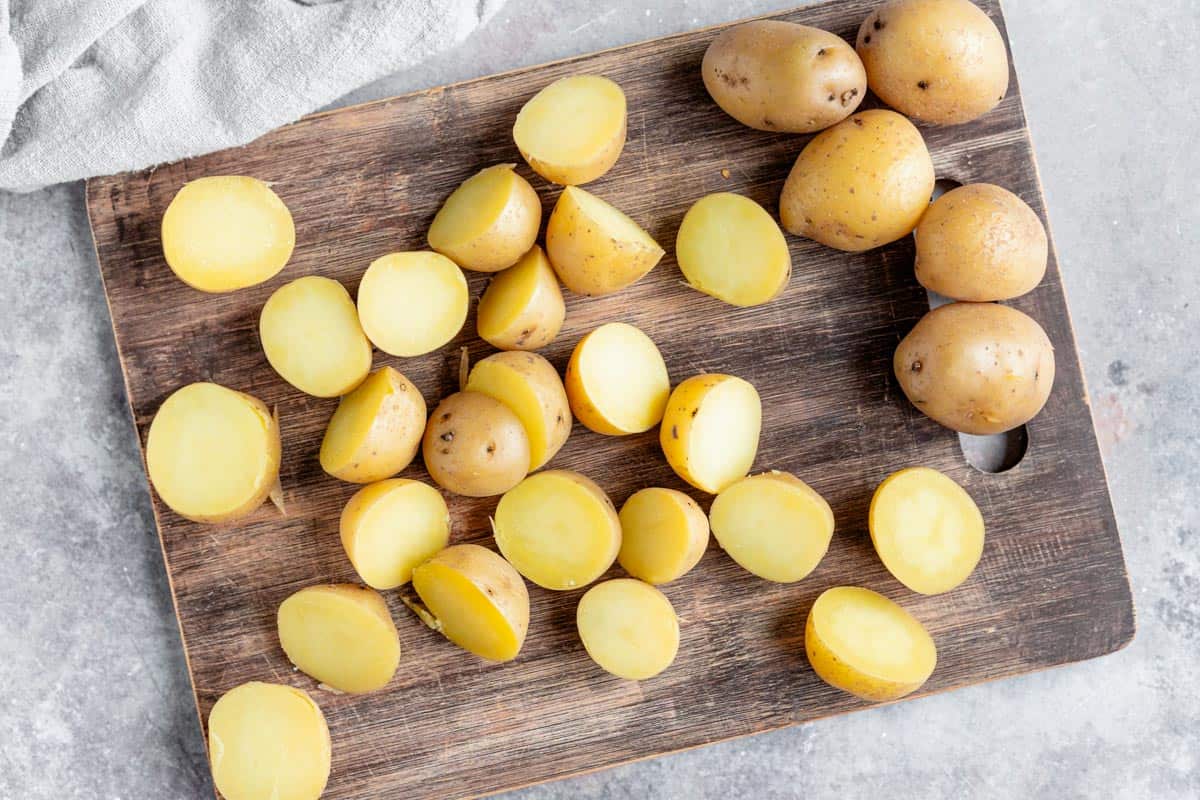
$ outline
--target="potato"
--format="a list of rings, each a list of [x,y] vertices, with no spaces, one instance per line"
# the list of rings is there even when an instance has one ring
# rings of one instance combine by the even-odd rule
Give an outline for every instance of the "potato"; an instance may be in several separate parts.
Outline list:
[[[534,245],[541,223],[541,202],[537,194],[525,179],[514,171],[515,164],[501,164],[486,168],[462,183],[448,198],[435,217],[428,232],[428,243],[432,249],[448,257],[465,269],[493,273],[511,266]]]
[[[1017,309],[990,303],[950,303],[927,313],[900,343],[894,355],[893,368],[902,391],[917,408],[932,419],[956,431],[979,435],[1000,433],[1022,425],[1037,415],[1048,399],[1054,380],[1055,368],[1053,346],[1038,323]]]
[[[147,476],[164,503],[181,516],[197,522],[231,522],[257,509],[277,484],[282,453],[278,421],[259,399],[212,383],[192,383],[170,394],[152,420],[146,443]]]
[[[226,692],[213,705],[208,718],[208,748],[212,775],[216,789],[225,800],[317,800],[324,791],[331,768],[331,742],[324,715],[308,694],[291,686],[249,681]]]
[[[425,483],[404,479],[391,479],[369,485],[359,490],[346,505],[340,517],[340,540],[351,563],[364,582],[375,589],[385,590],[395,588],[408,582],[415,567],[433,556],[447,545],[451,528],[451,520],[446,503],[439,492]]]
[[[762,207],[748,198],[732,193],[709,194],[695,203],[684,216],[676,239],[676,257],[681,270],[690,285],[702,292],[735,306],[756,306],[772,300],[786,288],[792,267],[790,252],[783,234],[774,220]]]
[[[584,336],[575,347],[565,373],[565,383],[572,410],[582,423],[594,432],[610,435],[621,435],[645,432],[661,421],[670,391],[670,381],[663,357],[652,340],[638,328],[624,323],[606,323]]]
[[[939,594],[955,588],[967,579],[980,561],[984,544],[984,521],[977,506],[969,494],[951,478],[931,468],[918,467],[899,470],[883,481],[874,493],[869,510],[869,530],[876,551],[891,574],[909,589],[925,595]]]
[[[578,185],[597,179],[608,171],[618,159],[626,140],[626,101],[624,93],[616,83],[602,76],[578,75],[560,79],[543,88],[521,108],[513,128],[514,141],[522,155],[533,170],[550,182],[566,185]]]
[[[800,153],[784,185],[780,201],[781,220],[785,229],[792,234],[802,235],[833,248],[849,252],[861,252],[893,242],[911,233],[928,206],[935,181],[934,166],[921,134],[910,121],[890,110],[876,109],[859,112],[813,138]]]
[[[319,461],[325,472],[338,479],[354,483],[369,483],[386,479],[405,469],[413,460],[419,447],[426,423],[427,407],[417,387],[402,374],[391,367],[383,367],[369,375],[354,391],[342,398],[327,427],[319,453]]]
[[[419,251],[388,254],[372,262],[362,278],[358,292],[358,313],[364,331],[372,343],[381,350],[393,356],[412,357],[431,352],[446,344],[457,335],[466,319],[469,300],[467,282],[461,270],[449,259],[438,253]]]
[[[1000,187],[988,184],[973,184],[959,187],[939,197],[926,211],[916,229],[916,278],[928,289],[952,299],[984,302],[1015,298],[1032,290],[1041,282],[1047,266],[1048,244],[1046,231],[1036,213],[1017,196]]]
[[[554,367],[543,357],[534,353],[504,352],[491,355],[476,363],[469,374],[465,390],[481,393],[500,401],[516,414],[525,429],[530,449],[530,471],[540,468],[558,452],[569,437],[573,421],[566,391]]]
[[[601,488],[585,476],[567,470],[551,470],[530,476],[504,495],[498,504],[493,522],[494,537],[501,553],[525,578],[548,590],[569,590],[585,586],[600,577],[615,561],[621,545],[621,529],[618,515],[611,501]]]
[[[615,676],[631,680],[644,680],[659,674],[672,664],[678,651],[679,639],[678,618],[670,601],[662,592],[646,583],[632,579],[615,579],[600,583],[588,590],[579,602],[576,618],[578,632],[588,654],[597,665]]]
[[[599,198],[581,189],[569,186],[563,191],[549,219],[546,234],[546,247],[550,262],[564,285],[573,292],[588,295],[602,295],[612,293],[633,283],[649,272],[664,255],[664,251],[651,236],[629,217]]]
[[[782,21],[756,20],[727,28],[711,42],[704,55],[702,69],[704,84],[715,102],[728,114],[743,124],[759,130],[796,133],[813,133],[837,123],[855,111],[866,95],[867,79],[862,62],[852,48],[838,36],[816,28]]]
[[[434,627],[458,646],[489,661],[504,662],[516,658],[526,637],[529,621],[529,599],[526,586],[514,568],[497,554],[479,545],[463,544],[447,548],[413,570],[413,587],[434,619]]]
[[[634,493],[618,512],[623,536],[617,562],[632,576],[651,584],[662,584],[675,580],[688,572],[699,562],[707,547],[709,536],[709,522],[702,509],[692,498],[677,490],[662,488],[647,488]]]
[[[674,389],[669,398],[660,430],[660,442],[668,463],[681,478],[696,488],[715,495],[750,472],[757,451],[761,427],[761,404],[757,391],[747,381],[733,376],[718,374],[701,374],[685,380]]]
[[[899,699],[922,686],[934,670],[937,658],[936,648],[932,638],[922,625],[900,606],[883,596],[865,588],[841,586],[825,590],[816,600],[807,618],[805,640],[808,660],[819,677],[831,685],[867,701],[878,702]]]
[[[535,244],[516,264],[495,276],[488,285],[479,302],[477,317],[477,330],[480,337],[496,348],[503,350],[536,350],[551,343],[561,330],[565,317],[565,306],[557,276],[541,248]]]
[[[530,472],[531,450],[528,436],[519,417],[500,401],[479,392],[466,391],[453,394],[443,400],[431,415],[423,438],[422,451],[426,467],[432,479],[445,489],[464,496],[481,497],[502,494],[517,485]]]
[[[1010,72],[1004,39],[991,19],[969,0],[894,0],[877,9],[864,21],[858,33],[856,49],[866,69],[869,88],[887,104],[906,115],[933,124],[957,124],[973,120],[995,107],[1006,94]]]
[[[284,203],[266,183],[251,177],[237,176],[211,176],[197,179],[184,185],[173,198],[162,218],[161,237],[165,260],[177,277],[193,288],[210,293],[226,292],[259,284],[277,275],[291,258],[295,243],[295,231],[292,216]]]
[[[721,491],[712,503],[710,517],[713,536],[732,559],[748,571],[767,580],[782,583],[796,582],[810,574],[826,554],[835,526],[833,512],[822,496],[795,476],[785,472],[772,471],[739,480]]]
[[[260,315],[259,332],[264,352],[273,369],[286,381],[300,391],[318,397],[336,397],[350,392],[364,380],[371,368],[372,348],[362,329],[354,303],[343,286],[336,281],[318,276],[306,276],[286,284],[275,291],[265,304]]]

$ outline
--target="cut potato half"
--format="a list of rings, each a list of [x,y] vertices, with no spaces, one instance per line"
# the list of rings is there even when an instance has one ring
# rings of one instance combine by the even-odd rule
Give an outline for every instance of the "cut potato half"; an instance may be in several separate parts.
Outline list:
[[[564,285],[572,291],[586,295],[604,295],[628,286],[647,274],[662,258],[664,251],[650,235],[628,216],[594,195],[575,187],[566,187],[557,202],[549,220],[546,233],[546,249],[550,262]]]
[[[678,651],[679,639],[678,618],[670,601],[661,591],[637,579],[615,579],[600,583],[588,590],[580,600],[576,614],[578,632],[588,654],[602,669],[618,677],[633,680],[644,680],[659,674],[672,664]]]
[[[676,257],[681,270],[690,285],[702,292],[735,306],[754,306],[769,302],[785,289],[791,273],[791,257],[784,235],[770,214],[753,200],[733,193],[718,193],[708,195],[695,203],[685,215],[677,234]]]
[[[654,342],[638,328],[624,323],[608,323],[585,335],[575,347],[565,373],[566,390],[572,409],[581,422],[594,432],[610,435],[623,435],[647,431],[661,421],[670,391],[670,381],[664,359]]]
[[[495,272],[512,266],[533,246],[541,223],[541,200],[525,179],[515,172],[513,164],[500,164],[485,169],[463,182],[450,196],[434,218],[428,233],[428,243],[432,249],[450,258],[463,268],[483,272]]]
[[[565,319],[565,305],[556,274],[541,247],[534,245],[515,265],[501,272],[493,278],[480,299],[477,314],[477,330],[481,338],[500,350],[535,350],[550,344],[558,334]]]
[[[344,550],[359,576],[370,586],[382,590],[395,588],[408,582],[415,567],[432,557],[447,545],[451,529],[451,520],[445,500],[437,490],[422,482],[404,479],[391,479],[372,484],[358,491],[345,506],[340,518],[340,536]]]
[[[513,128],[513,136],[518,149],[534,171],[551,182],[566,185],[583,184],[600,177],[615,164],[623,148],[626,137],[626,97],[618,84],[602,76],[578,75],[560,79],[543,88],[521,108]]]
[[[372,262],[363,277],[358,290],[358,313],[364,331],[372,343],[381,350],[393,356],[410,357],[422,355],[443,346],[457,335],[466,319],[469,299],[466,279],[457,265],[441,254],[425,251],[391,253]]]
[[[390,367],[383,367],[371,374],[353,391],[342,398],[329,423],[320,448],[319,459],[322,468],[333,477],[353,483],[369,483],[386,479],[405,469],[415,458],[425,428],[427,413],[425,401],[416,386],[398,371]]]
[[[519,352],[502,352],[487,357],[476,363],[469,373],[466,390],[485,394],[501,402],[518,416],[528,436],[530,452],[530,471],[540,468],[560,450],[570,434],[573,420],[566,390],[554,367],[541,355]]]
[[[662,584],[675,580],[688,572],[697,564],[707,548],[709,536],[709,521],[701,508],[692,498],[677,490],[662,488],[647,488],[634,493],[618,512],[622,531],[622,542],[617,561],[629,574],[651,584]]]
[[[703,374],[687,379],[676,387],[670,395],[660,429],[660,443],[669,464],[681,478],[702,491],[715,495],[748,473],[756,457],[761,427],[761,401],[755,388],[743,379],[723,374]]]

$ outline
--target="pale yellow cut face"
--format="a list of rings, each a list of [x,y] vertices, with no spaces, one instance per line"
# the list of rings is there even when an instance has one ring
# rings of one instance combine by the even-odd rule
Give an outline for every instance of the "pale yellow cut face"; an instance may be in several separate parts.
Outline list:
[[[528,437],[530,454],[530,471],[540,468],[559,451],[569,436],[573,421],[566,391],[554,367],[542,356],[530,353],[506,352],[491,355],[477,362],[470,372],[465,390],[484,394],[501,402],[517,415]]]
[[[748,198],[733,193],[719,193],[706,196],[693,205],[684,217],[677,235],[676,258],[687,282],[699,291],[736,306],[753,306],[769,302],[784,290],[791,273],[791,256],[782,232],[772,217],[759,205]]]
[[[583,424],[595,432],[610,435],[623,435],[647,431],[661,421],[670,391],[670,381],[663,357],[652,340],[638,328],[624,323],[607,323],[588,334],[576,345],[566,371],[566,390],[573,411]]]
[[[556,275],[541,247],[534,245],[516,264],[496,275],[489,284],[480,300],[477,313],[477,329],[481,338],[500,350],[535,350],[550,344],[558,334],[565,319],[565,305]]]
[[[622,532],[622,542],[617,561],[630,575],[651,584],[663,584],[681,577],[696,565],[706,550],[709,537],[709,522],[703,511],[693,499],[679,491],[665,488],[647,488],[634,493],[622,507],[619,514]]]
[[[358,313],[364,331],[372,343],[381,350],[393,356],[414,357],[430,352],[444,345],[456,336],[465,322],[468,308],[468,286],[463,273],[453,261],[438,253],[424,251],[394,253],[379,258],[370,265],[363,277],[358,292]]]
[[[426,422],[426,404],[417,387],[403,375],[391,367],[383,367],[370,375],[353,391],[342,398],[330,421],[323,439],[319,455],[321,466],[331,476],[354,483],[369,483],[386,479],[405,469],[413,460],[418,450]]]
[[[577,187],[567,187],[560,196],[548,222],[546,234],[546,249],[550,262],[564,285],[572,291],[587,295],[602,295],[617,291],[640,279],[658,263],[664,252],[655,240],[633,220],[603,200]]]
[[[552,470],[530,476],[501,498],[494,520],[494,536],[501,553],[525,578],[548,590],[568,590],[583,587],[600,577],[615,561],[621,542],[621,528],[617,513],[608,497],[595,483],[578,473],[562,470]]]
[[[372,348],[360,325],[356,308],[345,288],[337,281],[317,276],[307,276],[288,283],[274,292],[265,304],[260,316],[259,331],[263,349],[271,366],[290,384],[301,391],[317,397],[336,397],[351,391],[363,381],[371,367]]]
[[[660,430],[660,443],[668,462],[681,478],[702,491],[716,494],[748,473],[756,457],[761,427],[761,403],[757,391],[745,380],[729,375],[705,374],[689,378],[675,388],[669,399]]]
[[[540,91],[523,106],[516,119],[513,134],[518,149],[534,171],[551,182],[567,185],[580,184],[594,180],[609,170],[620,154],[626,139],[626,101],[624,93],[616,83],[602,76],[578,75],[557,80]]]
[[[985,531],[983,519],[978,507],[968,493],[948,476],[929,468],[910,468],[892,474],[877,488],[870,505],[869,524],[872,541],[881,559],[892,575],[911,590],[928,595],[944,593],[960,585],[972,574],[982,555]]]
[[[181,516],[200,522],[225,522],[234,520],[256,509],[265,499],[278,478],[281,450],[278,424],[265,405],[255,398],[212,383],[194,383],[177,390],[163,403],[151,424],[146,445],[147,470],[151,482],[162,500]]]
[[[451,528],[451,521],[445,500],[435,488],[416,480],[393,479],[371,484],[358,491],[345,506],[340,519],[340,535],[344,550],[361,579],[371,587],[382,590],[395,588],[408,582],[415,567],[433,556],[447,545]]]
[[[174,273],[188,285],[205,292],[226,292],[259,284],[276,275],[290,259],[295,243],[294,224],[289,210],[267,184],[254,178],[239,176],[211,176],[189,182],[179,190],[164,213],[161,234],[165,259]]]
[[[602,668],[615,676],[631,680],[644,680],[659,674],[672,664],[677,654],[679,642],[678,618],[668,598],[657,589],[639,580],[615,579],[600,583],[588,590],[581,599],[577,611],[577,626],[580,637],[590,657]]]
[[[318,800],[326,785],[331,767],[331,747],[328,729],[321,710],[306,692],[288,686],[250,681],[232,689],[214,703],[208,719],[209,757],[215,787],[225,800]]]
[[[303,672],[326,686],[347,693],[364,693],[382,688],[390,681],[398,666],[401,650],[398,635],[385,601],[373,590],[355,585],[343,584],[308,587],[293,594],[281,604],[277,614],[277,629],[282,648],[290,661]]]
[[[512,265],[533,246],[541,222],[541,201],[527,181],[515,172],[513,164],[502,164],[487,168],[468,179],[453,192],[434,218],[428,233],[428,241],[431,248],[453,260],[465,269],[487,272],[499,271]]]

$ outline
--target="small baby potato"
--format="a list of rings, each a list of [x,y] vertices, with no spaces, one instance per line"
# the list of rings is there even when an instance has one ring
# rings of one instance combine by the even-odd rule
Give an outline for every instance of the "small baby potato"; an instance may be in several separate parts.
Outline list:
[[[874,493],[869,510],[869,529],[876,551],[891,574],[908,588],[921,594],[932,595],[946,592],[962,584],[976,568],[983,551],[985,529],[982,515],[970,495],[951,478],[931,468],[918,467],[900,470],[883,481]]]
[[[381,350],[393,356],[414,357],[436,350],[458,335],[466,319],[469,301],[467,281],[456,263],[440,254],[426,251],[390,253],[372,262],[362,278],[358,292],[358,313],[364,331],[372,343]]]
[[[475,544],[462,544],[447,548],[413,570],[413,587],[435,620],[434,627],[456,645],[488,661],[503,662],[516,658],[526,637],[529,621],[529,599],[527,589],[521,577],[510,564],[494,552]]]
[[[683,576],[699,562],[707,547],[709,536],[709,522],[702,509],[692,498],[677,490],[662,488],[647,488],[634,493],[625,503],[619,513],[622,532],[622,542],[618,557],[621,567],[632,576],[651,584],[664,584]]]
[[[500,164],[485,169],[465,181],[451,194],[435,217],[428,232],[428,243],[432,249],[450,258],[463,268],[483,272],[494,272],[513,266],[534,244],[541,223],[541,202],[537,194],[525,179],[514,171],[515,164]]]
[[[391,477],[406,468],[415,457],[426,425],[427,411],[425,402],[417,387],[402,374],[391,367],[383,367],[369,375],[354,391],[342,398],[327,427],[320,450],[319,458],[322,468],[333,477],[353,483],[370,483]]]
[[[1000,433],[1022,425],[1037,415],[1046,403],[1053,385],[1055,370],[1053,346],[1038,322],[1014,308],[991,303],[959,303],[950,303],[927,313],[900,343],[894,355],[894,372],[904,393],[920,411],[946,427],[969,434],[984,435]]]
[[[529,472],[538,469],[548,462],[563,446],[570,434],[573,421],[566,391],[554,367],[541,355],[519,352],[503,352],[491,355],[476,363],[469,374],[465,390],[487,395],[506,405],[521,421],[529,440],[531,462]]]
[[[753,200],[733,193],[709,194],[694,204],[684,216],[677,235],[676,257],[682,272],[689,284],[698,290],[732,305],[745,307],[763,304],[775,298],[786,288],[792,267],[790,252],[782,231],[771,216]]]
[[[659,262],[665,253],[655,240],[633,220],[609,204],[584,190],[569,186],[563,191],[551,215],[546,232],[546,248],[550,262],[564,285],[574,293],[597,296],[615,292],[639,280]]]
[[[659,674],[672,664],[678,651],[679,639],[678,618],[670,601],[662,592],[646,583],[632,579],[614,579],[600,583],[588,590],[580,600],[577,610],[577,628],[585,649],[594,662],[610,674],[629,680],[644,680]]]
[[[401,650],[398,634],[384,599],[372,589],[351,584],[309,586],[289,596],[280,606],[277,613],[277,628],[281,646],[291,663],[303,672],[328,687],[346,693],[365,693],[381,688],[390,681],[398,666]]]
[[[597,179],[607,172],[618,159],[626,140],[626,101],[624,93],[616,83],[602,76],[578,75],[560,79],[543,88],[521,108],[514,125],[513,136],[517,147],[532,169],[548,181],[564,185],[578,185]]]
[[[883,596],[865,588],[842,586],[828,589],[817,598],[807,618],[805,640],[808,660],[819,677],[830,685],[871,702],[896,700],[920,688],[936,667],[937,653],[933,639],[921,624],[900,606]]]
[[[770,581],[788,583],[800,580],[812,572],[827,552],[835,527],[834,513],[822,496],[802,481],[787,472],[771,471],[740,480],[723,490],[712,503],[710,517],[713,535],[733,560],[751,573]]]
[[[670,395],[660,430],[660,442],[668,463],[680,478],[702,491],[715,495],[748,474],[757,453],[761,426],[761,401],[755,388],[745,380],[733,376],[718,374],[701,374],[688,379],[678,385]]]
[[[984,302],[1011,299],[1028,293],[1040,283],[1047,267],[1048,243],[1046,231],[1036,213],[1016,195],[1000,187],[988,184],[973,184],[959,187],[941,196],[928,208],[916,229],[916,278],[926,288],[952,299]]]
[[[273,293],[262,309],[259,325],[260,340],[269,363],[282,378],[298,390],[317,397],[334,397],[346,394],[362,383],[371,368],[372,348],[361,327],[355,305],[346,289],[337,281],[318,276],[306,276],[284,285]]]
[[[257,509],[277,484],[282,451],[278,421],[259,399],[212,383],[192,383],[170,394],[152,420],[146,443],[147,476],[164,503],[181,516],[197,522],[231,522]]]
[[[501,553],[523,576],[541,587],[552,590],[569,590],[585,586],[600,577],[615,561],[621,545],[621,527],[617,513],[611,501],[601,488],[585,476],[567,470],[551,470],[530,476],[500,499],[493,522],[494,536]]]
[[[780,199],[781,220],[785,229],[792,234],[805,236],[833,248],[849,252],[861,252],[893,242],[911,233],[928,207],[935,181],[933,162],[918,129],[903,116],[885,109],[861,111],[813,138],[801,152],[786,181]]]
[[[869,87],[887,104],[906,115],[930,123],[946,125],[963,123],[978,118],[996,106],[1006,94],[1009,77],[1008,56],[1003,38],[989,16],[968,0],[894,0],[877,9],[864,21],[858,33],[856,48],[866,70]]]
[[[340,517],[340,536],[343,547],[351,563],[364,582],[375,589],[385,590],[395,588],[408,582],[415,567],[432,557],[448,544],[452,521],[441,493],[425,483],[404,479],[392,479],[374,483],[359,490],[346,505]]]
[[[426,467],[433,480],[447,490],[463,496],[480,497],[502,494],[520,483],[529,472],[531,461],[529,438],[519,417],[503,403],[480,392],[466,391],[450,395],[439,404],[430,417],[423,439],[422,450]]]
[[[477,330],[481,338],[501,350],[535,350],[550,344],[559,333],[565,318],[565,306],[557,276],[541,248],[535,244],[516,264],[495,276],[488,285],[479,302],[477,317]]]
[[[820,29],[777,20],[756,20],[727,28],[712,41],[705,53],[702,64],[703,81],[714,101],[728,114],[743,124],[758,130],[797,133],[813,133],[837,123],[856,110],[866,94],[867,78],[862,62],[852,48],[838,36]]]
[[[582,423],[592,431],[608,435],[623,435],[645,432],[661,421],[670,391],[670,381],[663,357],[652,340],[638,328],[624,323],[606,323],[584,336],[575,347],[565,373],[565,385],[571,408]]]
[[[210,176],[185,183],[172,200],[162,218],[161,237],[165,259],[176,276],[193,288],[210,293],[227,292],[265,282],[280,272],[291,257],[295,243],[294,223],[288,208],[267,184],[252,177],[236,176]]]
[[[331,769],[331,742],[324,715],[308,694],[290,686],[250,681],[233,688],[220,697],[211,709],[208,720],[209,757],[215,788],[225,800],[317,800],[324,791]]]

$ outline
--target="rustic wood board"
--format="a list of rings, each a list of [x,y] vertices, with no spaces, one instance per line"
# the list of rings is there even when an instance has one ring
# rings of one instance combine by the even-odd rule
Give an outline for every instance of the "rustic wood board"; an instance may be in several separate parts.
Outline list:
[[[576,637],[572,618],[579,594],[532,589],[531,633],[518,661],[493,667],[459,651],[422,625],[388,592],[404,646],[402,669],[386,690],[359,698],[323,692],[289,665],[275,638],[274,610],[289,593],[312,583],[356,580],[337,539],[338,512],[356,488],[323,475],[315,454],[335,401],[309,398],[290,388],[268,367],[255,333],[259,309],[275,287],[307,273],[332,276],[354,290],[367,263],[384,252],[425,247],[424,234],[441,201],[460,181],[487,164],[520,160],[511,140],[511,122],[522,103],[552,79],[583,71],[607,74],[625,87],[629,102],[629,143],[614,170],[588,187],[639,220],[669,250],[688,204],[710,191],[740,191],[775,212],[783,178],[808,137],[760,133],[738,126],[708,99],[699,77],[699,59],[717,30],[712,28],[307,118],[241,148],[88,183],[88,206],[134,419],[143,442],[153,413],[170,392],[191,381],[212,380],[250,393],[279,408],[285,445],[282,474],[289,514],[282,519],[269,505],[234,527],[197,526],[153,502],[201,719],[223,691],[250,679],[289,683],[312,691],[328,717],[334,743],[329,798],[435,798],[485,794],[865,707],[818,681],[802,654],[802,622],[816,594],[833,584],[864,584],[895,598],[929,626],[940,648],[939,665],[924,694],[1110,653],[1132,639],[1134,618],[1127,578],[1056,262],[1037,291],[1013,303],[1042,322],[1057,350],[1058,379],[1045,411],[1029,425],[1029,451],[1018,467],[1004,474],[981,474],[965,463],[956,435],[924,418],[905,401],[889,371],[892,349],[928,306],[912,272],[911,239],[861,256],[844,254],[792,237],[795,272],[785,295],[763,308],[737,310],[685,288],[670,253],[645,280],[604,299],[569,296],[567,326],[545,354],[561,369],[579,336],[606,320],[631,321],[659,342],[675,381],[701,371],[728,371],[753,381],[764,399],[763,440],[756,467],[792,470],[824,494],[834,507],[839,532],[815,574],[795,585],[773,585],[746,574],[713,545],[696,570],[665,589],[682,617],[682,646],[672,669],[641,685],[608,677],[589,661]],[[250,174],[271,182],[295,215],[298,242],[292,264],[268,284],[219,297],[193,291],[175,279],[162,259],[158,222],[180,185],[207,174]],[[966,584],[945,596],[923,598],[907,591],[883,570],[866,535],[866,509],[874,485],[897,467],[932,465],[957,478],[979,502],[990,529],[982,564]],[[924,129],[940,177],[1003,184],[1045,213],[1015,73],[1008,96],[996,110],[968,126]],[[618,504],[644,485],[686,488],[664,464],[653,433],[629,438],[599,437],[578,426],[553,466],[580,470],[602,484]],[[376,356],[413,378],[431,404],[454,389],[459,344],[479,359],[489,350],[473,333],[473,314],[461,336],[442,352],[409,361]],[[850,39],[875,0],[847,0],[799,9],[778,17],[830,29]],[[454,540],[491,543],[486,520],[496,501],[453,498]],[[550,210],[558,192],[521,166]],[[471,274],[471,295],[477,299],[488,277]],[[998,3],[981,4],[1004,30]],[[403,474],[427,478],[419,463]]]

